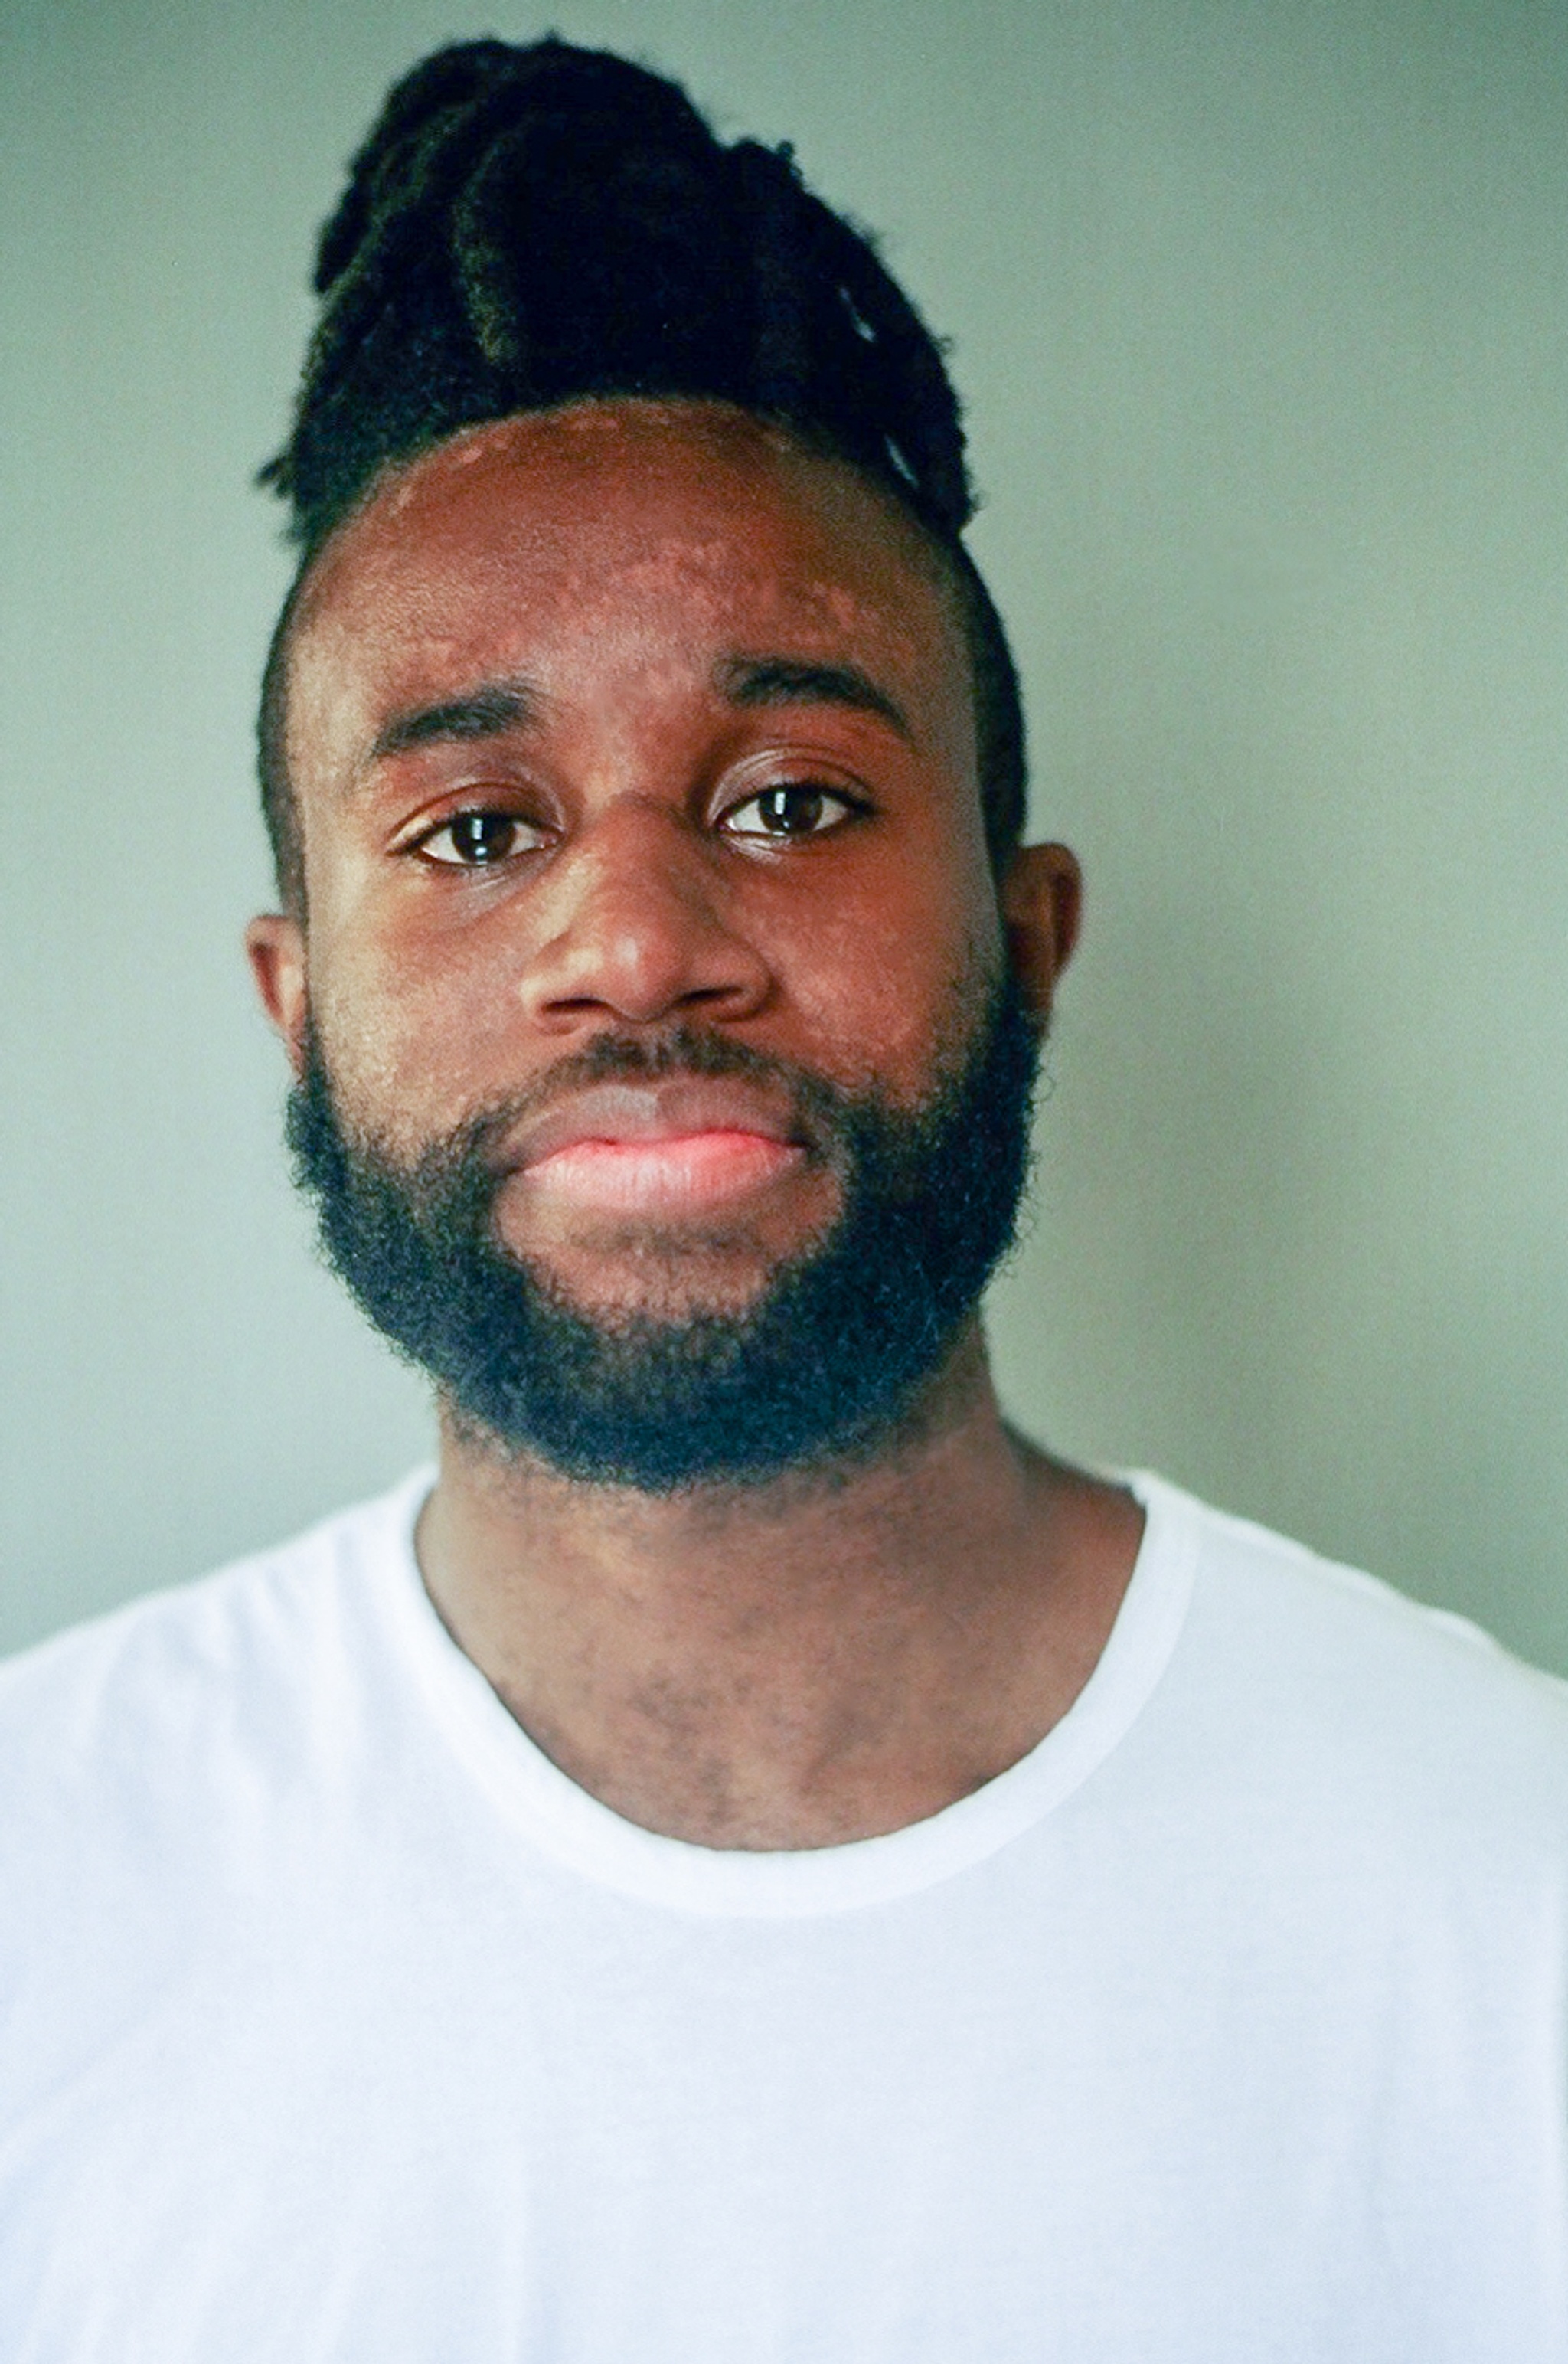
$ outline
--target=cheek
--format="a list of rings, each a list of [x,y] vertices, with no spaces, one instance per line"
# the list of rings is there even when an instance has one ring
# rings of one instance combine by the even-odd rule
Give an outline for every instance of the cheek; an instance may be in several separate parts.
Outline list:
[[[978,864],[954,875],[951,859],[922,873],[902,869],[896,894],[874,881],[840,911],[814,911],[787,953],[781,946],[774,963],[803,1034],[817,1050],[819,1062],[848,1084],[879,1082],[898,1098],[919,1099],[929,1087],[934,1048],[966,1031],[976,999],[998,973],[1004,957],[1004,935],[992,876],[983,851]]]
[[[416,1148],[462,1116],[527,1082],[516,982],[494,943],[473,930],[456,941],[388,925],[385,917],[361,911],[357,925],[313,931],[309,976],[312,1021],[346,1109],[393,1147]]]

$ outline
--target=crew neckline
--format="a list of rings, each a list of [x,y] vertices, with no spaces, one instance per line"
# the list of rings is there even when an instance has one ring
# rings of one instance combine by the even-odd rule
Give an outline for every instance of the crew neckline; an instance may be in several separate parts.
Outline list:
[[[415,1553],[414,1528],[436,1474],[426,1466],[384,1499],[393,1621],[402,1654],[447,1740],[506,1823],[558,1865],[647,1904],[717,1917],[801,1918],[881,1904],[920,1892],[982,1862],[1053,1812],[1086,1780],[1135,1723],[1170,1661],[1190,1602],[1197,1548],[1197,1506],[1179,1489],[1144,1471],[1118,1474],[1145,1511],[1144,1533],[1122,1603],[1095,1670],[1069,1711],[1027,1755],[981,1788],[930,1816],[888,1834],[814,1849],[766,1851],[717,1849],[652,1832],[626,1819],[575,1783],[532,1741],[444,1627],[426,1590]]]

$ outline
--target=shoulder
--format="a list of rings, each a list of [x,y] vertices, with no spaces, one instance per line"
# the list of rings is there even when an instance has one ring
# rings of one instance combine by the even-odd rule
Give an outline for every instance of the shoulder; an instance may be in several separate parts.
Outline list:
[[[180,1791],[197,1775],[206,1789],[223,1761],[297,1749],[323,1693],[342,1690],[374,1619],[375,1598],[395,1566],[429,1476],[422,1471],[384,1497],[338,1514],[284,1544],[233,1563],[194,1583],[145,1598],[0,1663],[0,1793],[28,1800],[38,1814],[91,1792],[107,1798],[121,1782],[144,1803],[161,1786]]]
[[[62,2091],[76,2110],[175,2071],[185,2028],[223,2026],[237,1993],[254,1998],[284,1977],[303,1904],[341,1885],[336,1838],[351,1816],[396,1689],[396,1603],[405,1594],[408,1532],[423,1486],[410,1484],[187,1587],[141,1600],[0,1665],[0,2020],[8,2036],[0,2059],[0,2109],[9,2124],[46,2125]]]
[[[1298,1795],[1312,1792],[1373,1820],[1383,1808],[1426,1824],[1548,1834],[1554,1848],[1568,1839],[1568,1682],[1521,1662],[1469,1620],[1415,1601],[1386,1583],[1244,1520],[1208,1508],[1159,1479],[1138,1480],[1151,1522],[1187,1560],[1192,1597],[1170,1674],[1232,1778],[1252,1771],[1267,1789],[1276,1769]]]

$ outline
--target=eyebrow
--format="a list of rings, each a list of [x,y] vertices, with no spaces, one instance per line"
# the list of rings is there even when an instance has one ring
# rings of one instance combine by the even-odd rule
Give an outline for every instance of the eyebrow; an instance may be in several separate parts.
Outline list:
[[[913,737],[906,716],[895,699],[855,663],[802,661],[780,656],[729,656],[714,668],[714,686],[728,702],[744,708],[790,704],[821,704],[874,714],[907,740]],[[539,719],[540,702],[537,692],[521,682],[487,685],[460,697],[409,708],[389,718],[372,742],[367,759],[373,764],[434,743],[484,740]]]
[[[751,658],[737,656],[722,659],[714,671],[714,685],[727,700],[744,708],[787,704],[824,704],[877,715],[906,740],[913,737],[906,716],[891,696],[858,666],[848,663],[816,663],[774,656]]]
[[[488,686],[454,699],[412,708],[393,716],[377,733],[369,751],[370,762],[382,761],[435,742],[484,740],[538,719],[539,702],[537,694],[521,683]]]

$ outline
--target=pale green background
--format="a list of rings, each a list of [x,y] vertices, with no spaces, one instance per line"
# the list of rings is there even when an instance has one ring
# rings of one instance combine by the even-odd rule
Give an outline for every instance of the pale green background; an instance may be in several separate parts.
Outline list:
[[[1482,1619],[1523,1650],[1568,1668],[1568,813],[1563,768],[1568,622],[1568,22],[1561,6],[1294,0],[564,0],[559,28],[637,50],[684,76],[728,129],[791,137],[824,192],[873,224],[958,357],[987,507],[977,544],[1013,627],[1031,703],[1038,819],[1082,850],[1092,883],[1088,936],[1059,1022],[1035,1229],[996,1299],[995,1331],[1010,1401],[1039,1433],[1092,1459],[1144,1463]],[[4,19],[5,909],[4,1642],[12,1643],[250,1547],[393,1477],[425,1447],[424,1403],[314,1267],[275,1143],[281,1065],[249,1002],[238,932],[264,884],[249,771],[252,691],[285,563],[249,472],[278,441],[303,334],[307,242],[387,79],[438,39],[493,28],[412,0],[159,0],[157,6],[11,0]]]

